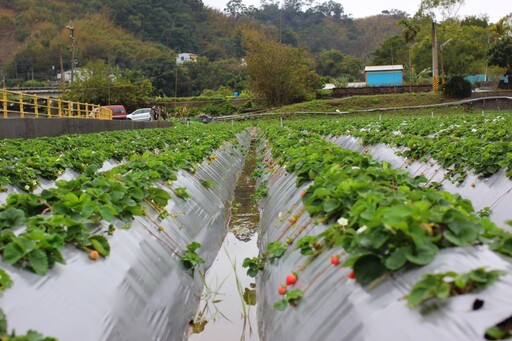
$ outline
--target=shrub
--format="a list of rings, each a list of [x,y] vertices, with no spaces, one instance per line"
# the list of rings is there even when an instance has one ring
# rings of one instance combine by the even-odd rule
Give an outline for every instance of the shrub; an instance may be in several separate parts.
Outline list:
[[[472,89],[471,87],[471,83],[463,78],[462,76],[452,76],[447,82],[445,86],[444,91],[445,96],[453,98],[461,98],[470,97]]]

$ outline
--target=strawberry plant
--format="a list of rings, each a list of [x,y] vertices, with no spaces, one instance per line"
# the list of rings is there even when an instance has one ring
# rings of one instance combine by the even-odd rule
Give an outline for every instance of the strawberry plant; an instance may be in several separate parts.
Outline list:
[[[181,261],[184,267],[188,270],[192,277],[193,277],[195,268],[201,264],[205,263],[204,259],[199,256],[196,252],[197,249],[201,247],[201,244],[197,242],[193,242],[188,245],[187,244],[187,249],[185,250],[181,256]]]
[[[491,327],[487,328],[484,335],[486,340],[506,340],[512,338],[512,316],[509,317]]]
[[[186,200],[191,197],[190,196],[187,192],[186,188],[176,188],[175,190],[174,188],[174,193],[180,198],[184,200]]]
[[[493,249],[504,254],[510,254],[511,234],[498,228],[485,217],[480,217],[476,215],[470,202],[452,194],[423,186],[426,181],[423,177],[412,178],[405,172],[393,169],[386,163],[379,163],[364,155],[337,147],[315,134],[294,131],[290,129],[265,126],[265,133],[272,145],[273,159],[297,174],[297,186],[307,181],[314,181],[301,201],[310,215],[330,226],[317,236],[305,236],[296,243],[302,254],[312,256],[316,253],[337,246],[342,246],[348,255],[342,266],[354,268],[356,280],[365,286],[387,273],[410,267],[428,265],[442,248],[472,245],[484,242],[490,244]]]
[[[11,287],[12,285],[12,280],[10,277],[4,270],[0,269],[0,292],[5,290]]]
[[[165,217],[164,209],[170,197],[169,193],[153,184],[160,181],[168,183],[175,180],[178,169],[197,165],[237,131],[226,125],[226,130],[220,126],[214,134],[205,135],[200,129],[173,129],[173,134],[165,134],[165,130],[150,130],[143,132],[117,132],[105,135],[63,137],[55,139],[37,140],[31,142],[44,158],[39,158],[32,154],[19,151],[19,146],[0,152],[27,159],[34,168],[22,168],[23,162],[17,162],[20,167],[15,174],[28,174],[28,181],[34,181],[28,170],[37,168],[34,174],[45,174],[51,178],[52,168],[60,172],[67,164],[79,169],[83,173],[70,181],[56,181],[55,186],[44,190],[39,194],[9,194],[4,206],[0,208],[0,254],[7,263],[29,269],[41,275],[46,273],[56,262],[65,263],[60,251],[68,243],[89,253],[92,259],[109,256],[110,246],[103,234],[113,235],[114,228],[111,221],[118,220],[129,225],[134,216],[146,214],[143,202],[156,209],[160,217]],[[105,157],[124,158],[125,162],[103,174],[97,172]],[[114,137],[124,140],[143,141],[130,144],[118,143],[119,149],[110,149],[115,143]],[[184,259],[190,256],[190,262],[200,262],[192,256],[193,250],[188,249]],[[103,229],[107,224],[109,228],[94,235],[91,231],[95,228]],[[93,146],[100,141],[98,148],[85,149],[82,144]],[[13,229],[25,225],[25,229],[14,233]],[[199,133],[203,137],[199,139],[189,137]],[[52,152],[60,154],[53,159],[49,156]],[[5,164],[0,159],[0,172]],[[159,153],[153,153],[153,148],[160,149]],[[167,149],[167,145],[173,145],[174,149]],[[184,198],[187,191],[181,191]],[[57,141],[53,146],[49,141]],[[101,148],[102,152],[92,152]]]
[[[287,245],[282,243],[283,242],[276,241],[275,242],[271,242],[267,244],[267,249],[266,253],[267,257],[271,264],[272,264],[284,254],[287,249]]]
[[[476,290],[480,290],[486,288],[496,281],[501,276],[506,272],[497,270],[488,271],[483,268],[479,268],[463,274],[458,274],[454,272],[450,272],[435,274],[428,274],[424,275],[422,280],[415,284],[408,295],[405,297],[410,307],[416,307],[432,299],[446,299],[450,297],[470,293]]]
[[[52,337],[45,337],[41,334],[35,331],[29,330],[26,335],[16,335],[15,331],[10,332],[9,334],[7,320],[5,314],[1,308],[0,310],[0,340],[11,341],[57,341],[57,339]]]
[[[202,186],[209,188],[209,187],[213,187],[215,184],[215,182],[211,180],[203,179],[201,179],[199,180]]]
[[[251,196],[254,201],[257,201],[264,197],[266,197],[268,194],[268,190],[267,185],[268,181],[266,180],[262,181],[261,181],[257,187],[255,193]]]
[[[295,307],[298,303],[299,300],[303,298],[304,294],[302,290],[300,289],[293,289],[295,290],[288,291],[284,294],[283,299],[280,300],[274,303],[274,309],[280,310],[281,311],[285,310],[288,305],[294,306]]]
[[[258,272],[264,269],[265,262],[265,258],[255,257],[251,258],[245,258],[242,265],[243,268],[248,268],[247,273],[247,275],[254,278],[257,276]]]

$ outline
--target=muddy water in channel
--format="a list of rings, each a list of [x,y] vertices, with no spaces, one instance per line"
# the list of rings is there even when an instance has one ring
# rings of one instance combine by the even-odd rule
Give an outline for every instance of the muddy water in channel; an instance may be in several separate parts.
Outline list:
[[[231,217],[227,234],[216,259],[204,277],[205,285],[201,299],[200,308],[191,327],[190,341],[204,340],[213,341],[220,340],[224,341],[253,340],[259,340],[257,328],[256,313],[256,296],[255,279],[246,275],[246,269],[242,268],[243,260],[247,257],[251,258],[258,255],[256,231],[259,223],[259,212],[251,196],[255,191],[255,180],[251,179],[251,175],[255,168],[255,156],[254,143],[251,144],[244,167],[236,185],[231,211]]]

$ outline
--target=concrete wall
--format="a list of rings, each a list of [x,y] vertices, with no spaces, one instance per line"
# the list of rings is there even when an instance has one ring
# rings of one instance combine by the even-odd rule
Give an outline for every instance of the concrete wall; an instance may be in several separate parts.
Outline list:
[[[122,130],[141,129],[165,127],[171,127],[173,122],[138,122],[115,120],[109,121],[103,120],[65,118],[14,118],[6,119],[0,118],[0,139],[7,138],[34,138],[44,136],[58,136],[66,134],[82,134],[95,133],[105,131]]]
[[[393,94],[398,93],[421,92],[428,92],[432,91],[432,85],[416,85],[411,87],[407,86],[391,86],[371,87],[349,88],[336,88],[332,90],[334,97],[344,97],[353,96],[370,95]]]

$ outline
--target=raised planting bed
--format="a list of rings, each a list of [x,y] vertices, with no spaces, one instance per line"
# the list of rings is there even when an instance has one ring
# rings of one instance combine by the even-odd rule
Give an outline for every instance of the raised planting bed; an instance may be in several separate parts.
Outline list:
[[[268,165],[263,180],[266,184],[267,194],[261,201],[260,248],[259,267],[257,274],[259,324],[260,334],[269,339],[382,340],[432,339],[447,340],[460,339],[481,340],[491,328],[510,316],[512,284],[512,235],[496,226],[487,218],[476,215],[469,202],[451,194],[424,186],[427,178],[411,178],[408,173],[395,170],[360,153],[344,150],[316,135],[277,127],[264,127],[268,153],[264,157]],[[421,281],[427,274],[443,274],[441,283],[430,291],[421,291]],[[274,252],[284,246],[284,252]],[[438,277],[426,277],[431,282]]]
[[[244,126],[218,125],[215,134],[187,127],[190,137],[182,141],[183,147],[176,145],[160,152],[135,155],[105,173],[95,172],[96,166],[73,179],[57,182],[40,193],[11,195],[0,211],[2,226],[2,273],[9,276],[10,284],[1,275],[3,293],[0,304],[8,324],[8,332],[15,330],[18,335],[28,335],[30,329],[60,339],[116,340],[183,339],[188,335],[188,324],[196,313],[203,284],[199,272],[208,268],[215,258],[226,232],[227,210],[234,186],[232,180],[242,168],[243,156],[250,139],[248,132],[240,133]]]

